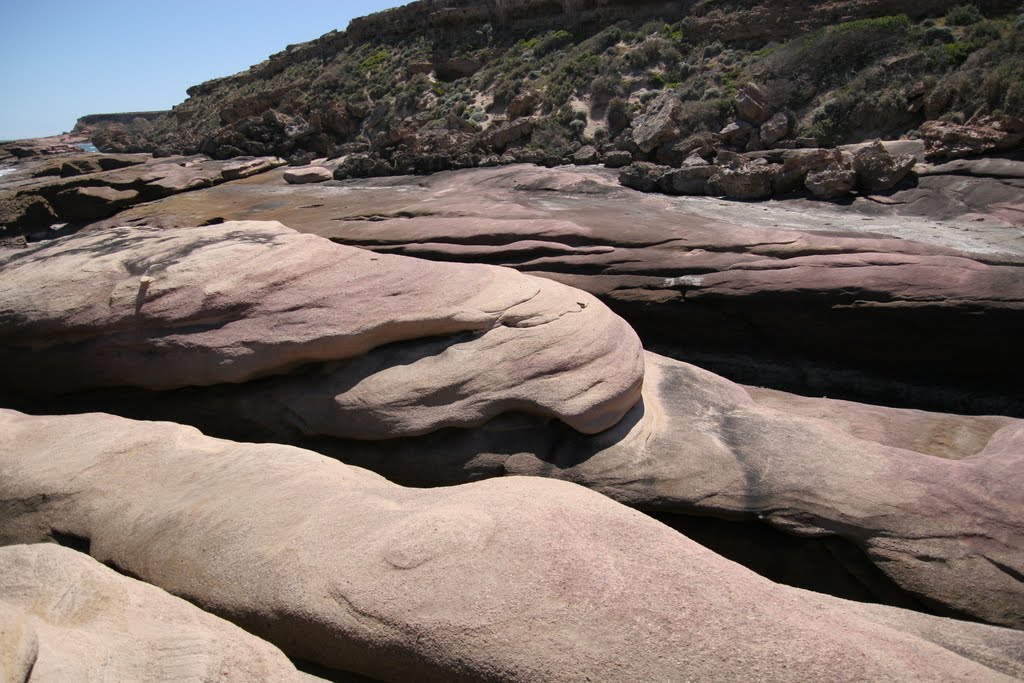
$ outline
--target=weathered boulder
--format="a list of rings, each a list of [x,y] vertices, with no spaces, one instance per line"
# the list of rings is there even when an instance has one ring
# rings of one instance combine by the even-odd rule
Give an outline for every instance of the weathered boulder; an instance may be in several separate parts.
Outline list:
[[[90,555],[247,627],[294,658],[379,679],[554,681],[613,678],[621,680],[740,679],[755,671],[766,681],[805,681],[810,670],[819,679],[943,680],[952,677],[1000,681],[1024,674],[1020,654],[1024,633],[842,600],[777,585],[719,557],[667,527],[589,490],[565,482],[516,477],[436,489],[405,489],[367,471],[293,447],[224,442],[179,425],[130,421],[101,414],[41,418],[0,410],[0,498],[18,502],[0,520],[0,539],[29,542],[57,535],[87,541]]]
[[[49,681],[129,680],[133,681],[196,680],[250,681],[255,680],[311,681],[297,670],[279,649],[233,625],[155,587],[120,574],[82,553],[48,543],[0,547],[0,660],[4,680]]]
[[[591,145],[584,145],[572,155],[573,163],[579,165],[589,165],[599,163],[600,155],[596,148]]]
[[[0,331],[6,359],[0,377],[4,387],[51,391],[127,386],[156,389],[236,383],[287,373],[303,365],[328,362],[315,383],[282,385],[279,400],[293,405],[313,431],[378,439],[482,422],[511,409],[557,417],[588,433],[613,426],[638,400],[643,370],[640,344],[632,330],[592,296],[554,282],[488,266],[439,264],[342,246],[271,223],[240,222],[193,229],[165,230],[121,228],[74,236],[0,256],[0,318],[9,321]]]
[[[658,188],[662,177],[672,169],[669,167],[642,161],[632,163],[621,170],[618,177],[621,185],[644,192],[653,192]]]
[[[278,157],[258,157],[258,158],[235,161],[225,164],[221,170],[221,175],[223,179],[227,181],[240,179],[268,171],[281,166],[285,165],[285,161]]]
[[[616,169],[625,167],[633,162],[633,156],[630,152],[621,150],[614,150],[605,153],[603,157],[603,162],[606,167],[610,169]]]
[[[925,143],[926,157],[930,159],[954,159],[974,155],[1012,150],[1024,144],[1024,122],[1008,117],[1003,119],[986,118],[974,123],[963,125],[935,120],[927,121],[919,127],[920,134]]]
[[[709,181],[713,193],[720,193],[728,197],[738,199],[762,199],[770,197],[773,192],[773,181],[776,168],[763,160],[749,161],[740,157],[720,153],[717,158],[716,171]]]
[[[643,153],[649,153],[661,144],[679,137],[680,131],[675,118],[681,103],[673,92],[665,92],[649,103],[645,111],[634,119],[633,126],[632,140]]]
[[[806,151],[802,150],[787,156],[777,171],[772,185],[776,194],[786,194],[805,190],[805,181],[808,174],[813,171],[820,171],[835,162],[835,156],[832,151],[824,149],[811,149]]]
[[[710,164],[701,157],[695,154],[687,158],[678,170],[672,170],[665,173],[660,180],[660,186],[663,191],[669,194],[692,195],[701,195],[708,194],[708,181],[718,170],[716,166]]]
[[[815,197],[821,199],[831,199],[848,195],[855,188],[857,180],[857,174],[850,163],[837,151],[831,162],[826,166],[808,173],[804,182],[806,189]]]
[[[891,189],[906,177],[916,163],[916,158],[910,155],[902,155],[894,156],[887,151],[881,141],[877,140],[855,152],[853,156],[853,168],[857,177],[857,185],[863,190],[870,192],[882,192]]]
[[[789,119],[785,113],[779,112],[774,115],[760,127],[759,131],[760,143],[767,147],[770,147],[787,136],[790,128]]]
[[[523,117],[507,123],[494,126],[480,134],[480,144],[483,149],[501,152],[514,143],[521,141],[530,136],[537,122],[531,117]]]
[[[754,130],[753,126],[749,123],[745,121],[735,121],[725,126],[717,135],[718,140],[724,144],[739,147],[745,147],[748,143]]]
[[[329,169],[322,166],[307,166],[303,167],[291,168],[284,172],[283,179],[290,184],[303,184],[316,183],[328,181],[333,179],[333,172]]]
[[[762,87],[755,83],[751,82],[741,88],[734,99],[735,110],[740,119],[758,125],[766,121],[769,115],[767,108],[768,96]]]
[[[380,177],[393,174],[394,169],[390,164],[377,156],[366,153],[356,153],[346,156],[333,173],[334,179],[341,180],[352,178]]]
[[[506,108],[506,114],[510,120],[533,115],[540,101],[539,95],[534,91],[530,90],[519,94],[512,99],[508,104]]]

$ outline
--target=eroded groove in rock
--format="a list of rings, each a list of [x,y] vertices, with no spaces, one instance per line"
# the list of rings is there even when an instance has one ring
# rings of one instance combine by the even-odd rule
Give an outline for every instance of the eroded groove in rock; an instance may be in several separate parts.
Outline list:
[[[315,379],[303,375],[300,387],[284,379],[272,401],[302,416],[319,433],[366,438],[383,438],[479,423],[510,409],[554,416],[589,434],[613,426],[639,398],[643,369],[640,343],[631,329],[592,296],[553,282],[487,266],[439,264],[336,245],[324,239],[296,233],[276,223],[226,223],[210,227],[174,230],[123,228],[76,236],[0,256],[0,321],[8,358],[0,377],[8,388],[44,393],[111,387],[156,389],[233,384],[286,374],[305,364],[327,363]],[[394,342],[408,343],[401,353],[374,351]]]
[[[164,423],[138,423],[102,414],[35,418],[4,410],[0,414],[0,493],[6,497],[62,492],[68,495],[63,505],[42,504],[19,515],[90,537],[95,558],[111,560],[169,591],[247,625],[294,657],[386,680],[577,680],[581,677],[626,680],[741,678],[756,668],[766,681],[806,680],[808,670],[823,679],[847,680],[850,670],[865,678],[944,680],[952,676],[998,680],[1024,675],[1022,632],[849,602],[777,585],[711,553],[663,525],[578,486],[541,479],[507,478],[435,490],[405,490],[374,474],[293,447],[234,443],[208,438],[190,428]],[[34,525],[5,517],[0,526],[28,529]]]

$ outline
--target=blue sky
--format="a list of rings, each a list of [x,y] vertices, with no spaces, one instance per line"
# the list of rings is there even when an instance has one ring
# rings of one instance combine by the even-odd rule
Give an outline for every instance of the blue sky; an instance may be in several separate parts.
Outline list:
[[[166,109],[186,99],[185,88],[212,78],[236,73],[293,43],[309,41],[333,29],[345,29],[350,19],[404,4],[410,0],[301,0],[293,4],[267,0],[0,0],[0,134],[0,140],[51,135],[70,130],[78,117],[85,114]]]

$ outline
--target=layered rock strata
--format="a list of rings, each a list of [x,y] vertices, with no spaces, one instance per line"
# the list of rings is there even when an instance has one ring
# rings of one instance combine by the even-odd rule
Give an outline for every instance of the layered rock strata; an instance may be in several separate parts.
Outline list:
[[[360,469],[288,446],[241,444],[211,439],[190,428],[163,423],[137,423],[102,414],[39,418],[0,410],[0,496],[17,504],[0,521],[0,536],[5,542],[39,540],[58,532],[87,542],[91,555],[232,620],[281,647],[290,656],[384,680],[580,680],[588,677],[636,680],[744,678],[754,671],[767,681],[883,679],[948,680],[951,676],[1003,682],[1024,675],[1021,632],[936,618],[890,608],[857,604],[776,585],[720,558],[664,526],[582,487],[542,479],[509,478],[434,490],[405,489]]]
[[[1024,584],[1012,568],[1024,563],[1022,423],[1008,418],[976,424],[969,418],[920,418],[979,433],[963,450],[964,460],[941,460],[903,444],[837,428],[827,420],[807,418],[799,409],[759,407],[741,387],[692,366],[648,354],[645,368],[651,379],[639,404],[645,360],[633,331],[590,295],[559,284],[491,266],[435,263],[347,248],[273,224],[227,223],[193,229],[116,229],[84,234],[0,256],[0,308],[7,359],[0,376],[12,402],[43,410],[101,408],[134,415],[161,416],[233,437],[307,443],[417,485],[436,485],[507,473],[566,478],[653,513],[756,519],[803,537],[840,537],[857,547],[899,592],[943,612],[1022,627],[1016,605],[1024,598]],[[345,439],[387,439],[363,445]]]
[[[639,398],[643,368],[640,343],[631,328],[592,296],[557,283],[490,266],[445,265],[347,247],[292,231],[277,223],[226,223],[216,226],[176,230],[124,228],[79,235],[0,255],[0,317],[7,358],[0,380],[7,389],[47,393],[113,387],[160,389],[231,384],[290,373],[301,378],[287,400],[316,433],[381,438],[477,424],[510,409],[556,417],[589,434],[614,426]]]

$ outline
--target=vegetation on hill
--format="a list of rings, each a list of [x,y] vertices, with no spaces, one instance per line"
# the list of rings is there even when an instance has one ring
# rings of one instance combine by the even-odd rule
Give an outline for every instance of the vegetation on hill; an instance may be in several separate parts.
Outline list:
[[[404,170],[426,170],[475,164],[503,153],[529,159],[531,153],[558,160],[589,144],[600,150],[621,149],[640,157],[630,139],[631,125],[661,95],[668,92],[681,103],[673,113],[681,139],[707,140],[735,118],[734,97],[747,82],[755,82],[767,95],[769,112],[786,112],[794,134],[829,144],[909,134],[926,119],[964,122],[981,115],[1024,117],[1024,12],[985,11],[971,4],[946,7],[944,14],[909,19],[906,15],[872,16],[786,32],[732,33],[729,13],[703,17],[699,32],[689,15],[677,20],[623,20],[608,26],[565,25],[532,30],[483,24],[456,37],[429,32],[352,41],[337,33],[289,50],[247,72],[190,89],[191,97],[156,122],[104,126],[93,134],[99,148],[113,151],[202,152],[217,157],[272,154],[297,158],[367,152],[400,171],[402,157],[431,156],[431,163]],[[530,123],[511,131],[512,121],[526,117]]]

